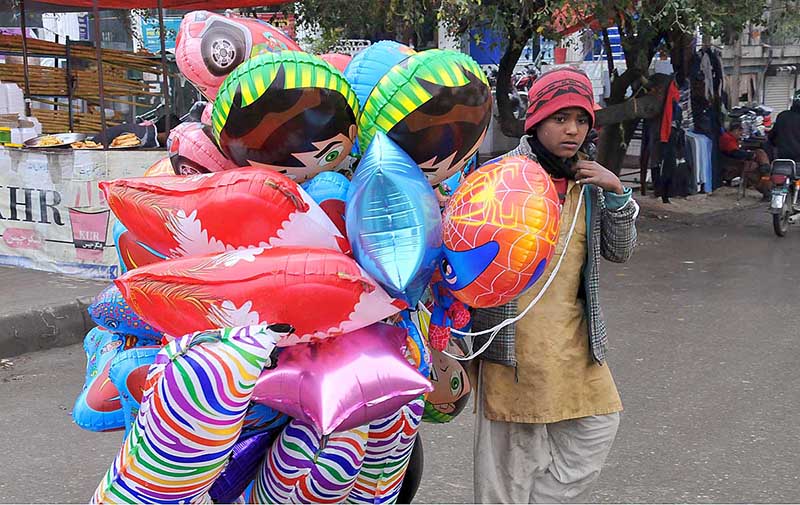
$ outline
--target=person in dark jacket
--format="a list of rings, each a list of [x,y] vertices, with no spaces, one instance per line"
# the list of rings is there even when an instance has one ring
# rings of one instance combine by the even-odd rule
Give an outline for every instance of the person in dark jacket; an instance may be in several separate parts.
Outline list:
[[[785,159],[792,159],[800,164],[800,90],[796,90],[793,101],[790,109],[782,112],[778,116],[774,125],[769,135],[769,139],[772,144],[777,149],[776,158]]]

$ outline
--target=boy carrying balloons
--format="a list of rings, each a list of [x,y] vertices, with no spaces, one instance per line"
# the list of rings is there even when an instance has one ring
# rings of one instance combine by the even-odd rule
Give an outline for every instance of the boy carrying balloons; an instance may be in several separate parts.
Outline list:
[[[517,148],[505,156],[524,156],[539,162],[554,182],[561,205],[561,225],[553,260],[535,285],[515,301],[499,307],[475,310],[473,332],[491,328],[523,311],[538,294],[560,260],[558,272],[533,309],[515,324],[505,327],[478,360],[477,413],[474,448],[474,481],[476,503],[539,503],[586,502],[589,485],[598,477],[615,437],[623,407],[606,360],[607,336],[599,301],[599,258],[623,263],[631,256],[636,240],[635,220],[639,210],[629,188],[625,188],[614,173],[579,153],[594,123],[594,102],[591,82],[584,73],[566,67],[543,74],[530,89],[524,136]]]

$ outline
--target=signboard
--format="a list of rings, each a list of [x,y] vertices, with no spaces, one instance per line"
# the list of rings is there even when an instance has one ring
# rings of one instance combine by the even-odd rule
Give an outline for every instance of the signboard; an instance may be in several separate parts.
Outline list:
[[[98,182],[109,179],[141,176],[150,165],[165,155],[163,151],[120,152],[56,150],[50,151],[35,151],[0,148],[0,264],[24,267],[96,278],[114,278],[119,272],[112,231],[114,219],[98,186]]]
[[[159,24],[158,19],[149,19],[141,18],[141,30],[143,47],[152,53],[157,53],[161,50],[159,34]],[[164,17],[165,39],[165,48],[168,50],[174,50],[176,37],[182,18],[178,17]]]
[[[296,39],[296,22],[294,14],[287,14],[280,13],[260,13],[256,14],[257,18],[270,24],[279,29],[292,39]]]

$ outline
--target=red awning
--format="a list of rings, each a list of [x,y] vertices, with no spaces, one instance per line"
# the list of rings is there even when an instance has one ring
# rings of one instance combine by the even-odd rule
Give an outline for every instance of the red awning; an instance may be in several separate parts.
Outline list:
[[[162,0],[161,4],[162,8],[189,10],[214,10],[234,8],[265,6],[290,3],[294,0]],[[150,9],[158,7],[158,0],[97,0],[99,9]],[[93,0],[38,0],[38,2],[70,7],[80,7],[90,11],[93,7]]]

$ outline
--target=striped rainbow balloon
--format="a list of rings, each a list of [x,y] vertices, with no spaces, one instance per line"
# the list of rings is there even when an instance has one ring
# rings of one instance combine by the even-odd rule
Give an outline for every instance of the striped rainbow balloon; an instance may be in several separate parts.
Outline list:
[[[374,504],[395,503],[403,481],[424,410],[424,400],[421,396],[403,407],[397,414],[371,423],[364,462],[355,484],[347,499],[348,503]]]
[[[250,499],[250,503],[312,503],[319,504],[340,503],[348,496],[360,471],[364,457],[368,435],[367,425],[347,431],[335,432],[325,438],[311,425],[295,419],[291,421],[271,447],[257,477]]]
[[[276,341],[283,335],[274,331],[280,328],[261,325],[200,332],[177,339],[169,343],[158,355],[148,374],[139,414],[118,456],[95,492],[91,503],[194,503],[209,502],[208,491],[223,468],[240,433],[255,383],[263,369],[270,364]]]

